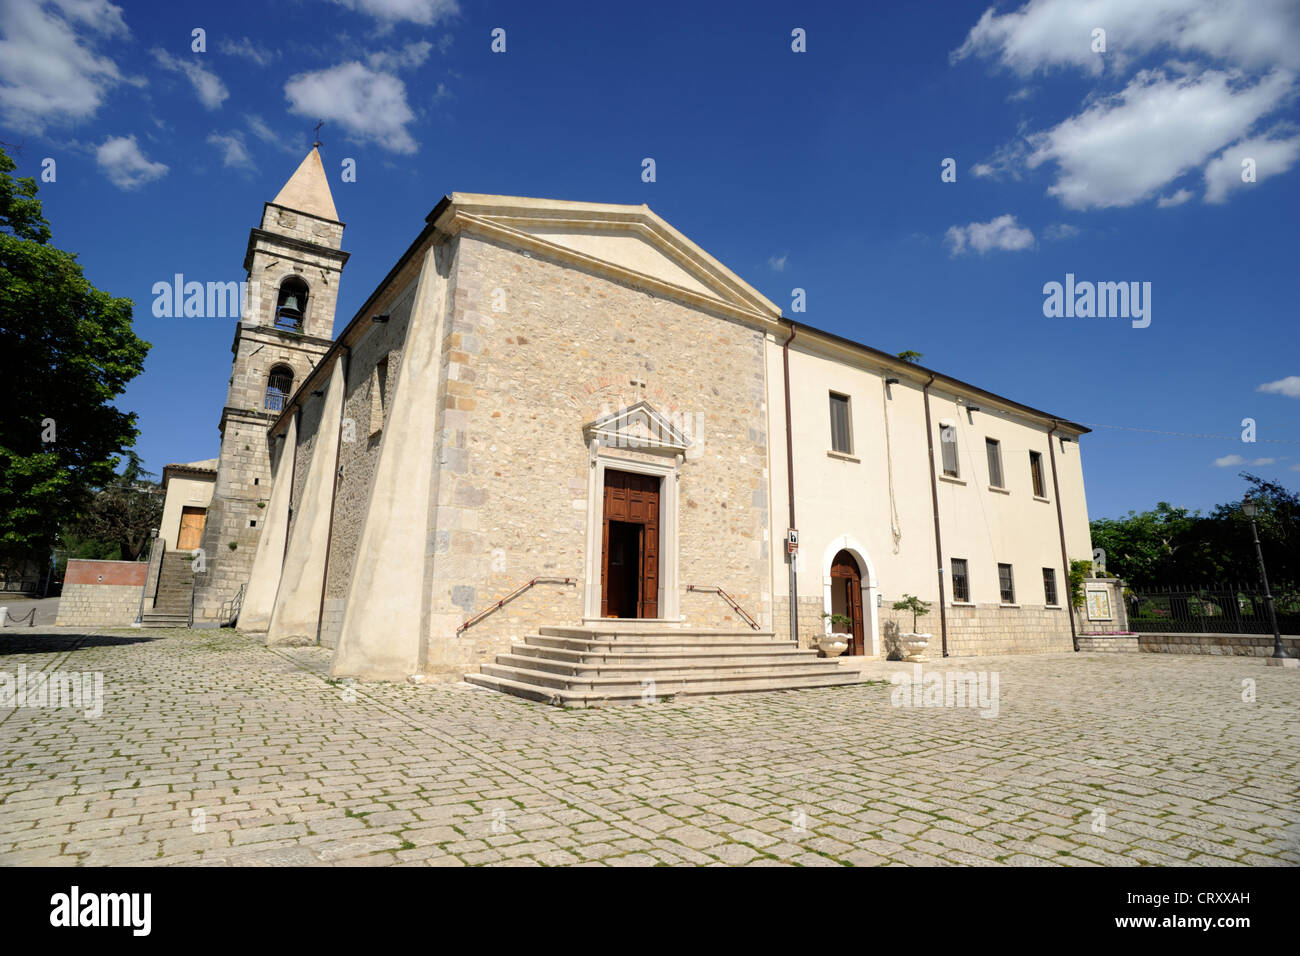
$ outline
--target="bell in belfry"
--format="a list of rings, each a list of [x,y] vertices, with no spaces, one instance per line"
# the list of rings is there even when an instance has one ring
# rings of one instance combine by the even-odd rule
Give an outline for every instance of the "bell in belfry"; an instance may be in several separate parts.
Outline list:
[[[301,307],[299,297],[297,292],[290,292],[286,297],[282,306],[282,310],[288,312],[301,316]]]

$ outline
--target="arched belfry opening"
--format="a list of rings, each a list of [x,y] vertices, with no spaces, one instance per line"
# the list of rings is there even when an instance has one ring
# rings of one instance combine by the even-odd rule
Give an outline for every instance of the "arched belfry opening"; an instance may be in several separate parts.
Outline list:
[[[307,311],[307,303],[310,290],[306,282],[295,274],[283,279],[279,289],[275,314],[275,327],[293,331],[301,331]]]
[[[280,364],[272,367],[268,375],[265,404],[266,410],[278,412],[283,411],[286,401],[291,394],[294,376],[292,369],[285,365]]]

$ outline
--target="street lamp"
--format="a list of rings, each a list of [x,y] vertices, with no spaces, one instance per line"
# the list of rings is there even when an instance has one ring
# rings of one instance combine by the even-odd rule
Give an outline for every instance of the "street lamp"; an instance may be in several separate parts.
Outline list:
[[[1295,667],[1300,663],[1289,655],[1283,647],[1276,617],[1273,598],[1270,592],[1263,555],[1255,519],[1258,512],[1258,503],[1248,495],[1242,499],[1242,512],[1251,522],[1254,544],[1264,590],[1264,598],[1274,636],[1274,650],[1268,665]]]

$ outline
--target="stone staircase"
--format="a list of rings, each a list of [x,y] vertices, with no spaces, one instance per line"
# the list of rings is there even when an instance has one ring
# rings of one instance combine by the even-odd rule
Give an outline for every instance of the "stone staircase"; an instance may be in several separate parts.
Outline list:
[[[467,683],[558,706],[582,707],[641,702],[646,691],[659,698],[833,686],[861,682],[862,676],[836,659],[819,658],[815,650],[798,648],[768,632],[749,630],[707,630],[635,623],[630,621],[588,626],[543,627],[491,663],[480,665],[480,673],[465,675]],[[652,691],[644,681],[654,681]]]
[[[142,627],[187,627],[190,621],[191,603],[194,581],[192,566],[193,552],[168,550],[163,554],[155,603],[153,609],[144,611],[142,618]]]

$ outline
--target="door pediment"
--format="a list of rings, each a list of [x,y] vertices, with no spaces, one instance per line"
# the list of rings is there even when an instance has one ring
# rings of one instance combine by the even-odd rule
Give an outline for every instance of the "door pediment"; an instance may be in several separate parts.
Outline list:
[[[600,417],[586,424],[583,431],[585,441],[589,446],[593,440],[603,447],[629,449],[672,456],[684,455],[693,442],[675,422],[654,409],[649,402],[643,400],[629,407]]]

